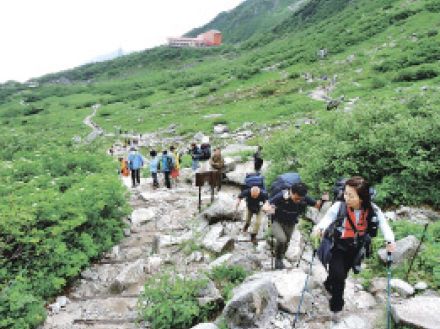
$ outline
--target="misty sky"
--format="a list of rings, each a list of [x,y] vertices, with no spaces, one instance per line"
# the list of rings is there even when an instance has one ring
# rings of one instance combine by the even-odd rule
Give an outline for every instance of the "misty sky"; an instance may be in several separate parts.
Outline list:
[[[0,0],[0,83],[9,80],[25,81],[33,77],[74,67],[85,63],[97,57],[122,48],[124,53],[153,47],[165,43],[168,36],[179,36],[212,20],[218,13],[234,8],[245,0],[100,0]]]

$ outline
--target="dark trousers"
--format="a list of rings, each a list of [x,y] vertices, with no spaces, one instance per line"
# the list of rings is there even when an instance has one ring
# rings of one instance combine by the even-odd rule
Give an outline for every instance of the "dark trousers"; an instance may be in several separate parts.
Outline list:
[[[153,185],[154,187],[158,187],[159,186],[157,173],[151,173],[152,175],[153,181]]]
[[[329,273],[327,278],[324,284],[327,290],[330,292],[331,296],[329,303],[331,311],[336,312],[341,311],[344,305],[344,300],[343,298],[345,286],[345,282],[348,273],[353,264],[354,259],[356,255],[356,248],[347,248],[347,250],[342,250],[335,247],[332,252],[332,257],[329,264]]]
[[[167,188],[171,188],[170,175],[170,171],[164,171],[165,181],[166,186]]]
[[[140,184],[140,169],[132,169],[131,171],[132,185],[133,187],[137,185],[135,184]]]

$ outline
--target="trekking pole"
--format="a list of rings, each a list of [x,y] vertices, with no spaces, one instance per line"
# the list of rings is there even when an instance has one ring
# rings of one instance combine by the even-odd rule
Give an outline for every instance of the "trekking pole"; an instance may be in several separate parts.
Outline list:
[[[391,269],[392,259],[391,252],[387,252],[387,329],[391,329],[391,305],[390,301],[391,297],[391,282],[390,284],[391,278]]]
[[[313,252],[312,258],[310,264],[309,271],[307,274],[304,286],[298,306],[293,322],[292,327],[295,328],[298,320],[301,308],[306,290],[307,290],[308,282],[310,276],[312,272],[313,262],[314,264],[314,259],[316,254],[317,248],[314,247]]]
[[[426,223],[424,227],[424,230],[420,241],[415,251],[410,263],[409,268],[406,275],[406,281],[408,281],[408,279],[410,272],[411,272],[414,261],[417,256],[419,250],[422,244],[425,237],[426,232],[429,225],[429,223]]]
[[[273,224],[273,218],[271,214],[269,214],[269,220],[271,231],[271,269],[273,272],[274,268],[274,241]]]

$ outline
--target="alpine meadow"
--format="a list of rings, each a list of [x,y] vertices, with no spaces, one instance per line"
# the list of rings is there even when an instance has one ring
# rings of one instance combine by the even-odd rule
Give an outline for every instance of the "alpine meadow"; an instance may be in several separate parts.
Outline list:
[[[246,128],[253,131],[252,137],[245,140],[246,145],[262,145],[264,158],[269,165],[265,174],[267,186],[284,172],[298,172],[314,196],[330,191],[338,178],[361,174],[377,191],[374,201],[386,212],[404,208],[428,209],[433,214],[425,233],[423,221],[411,220],[409,211],[401,220],[389,221],[397,240],[413,235],[423,243],[412,264],[409,258],[393,267],[393,276],[414,285],[422,280],[427,283],[432,295],[439,297],[440,290],[440,147],[440,0],[247,0],[231,11],[222,13],[210,23],[187,32],[190,37],[212,28],[223,32],[224,44],[218,47],[180,48],[162,46],[36,78],[26,83],[10,81],[0,85],[0,273],[0,328],[26,329],[41,328],[48,314],[48,306],[58,296],[68,294],[84,272],[122,241],[129,226],[127,219],[134,208],[131,191],[120,182],[118,158],[107,155],[108,148],[122,140],[121,132],[136,135],[159,134],[161,141],[156,150],[169,147],[164,141],[177,137],[188,147],[197,132],[211,136],[212,145],[224,147],[237,142],[233,137],[213,135],[213,128],[225,124],[231,132]],[[157,329],[189,329],[201,322],[216,322],[217,328],[234,328],[221,312],[233,295],[233,289],[254,272],[235,265],[217,267],[202,278],[173,277],[168,272],[150,275],[136,305],[136,326]],[[370,289],[375,277],[386,277],[386,266],[376,251],[357,278],[365,289]],[[217,286],[225,303],[199,305],[193,291],[210,280]],[[87,319],[68,328],[127,328],[123,322],[101,323]],[[187,256],[205,249],[195,238],[180,244],[178,251]],[[91,130],[83,121],[95,111],[93,121],[103,132],[96,138],[88,138]],[[232,155],[247,161],[253,152],[243,151]],[[383,246],[383,236],[372,242],[375,251]],[[184,156],[180,167],[191,167],[189,156]],[[420,328],[404,322],[394,328]],[[375,328],[385,328],[383,316]],[[150,147],[139,148],[146,158]],[[168,264],[171,274],[177,268]],[[146,168],[141,175],[150,176]]]

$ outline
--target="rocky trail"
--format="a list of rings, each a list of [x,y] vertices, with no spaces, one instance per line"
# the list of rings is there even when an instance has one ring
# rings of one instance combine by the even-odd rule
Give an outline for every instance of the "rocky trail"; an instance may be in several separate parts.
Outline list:
[[[123,329],[148,328],[147,324],[138,321],[137,304],[146,280],[155,274],[168,272],[189,276],[202,273],[220,264],[239,265],[254,273],[234,290],[231,300],[225,302],[214,285],[204,293],[203,299],[225,304],[222,314],[231,328],[291,329],[312,258],[312,251],[298,229],[294,231],[285,260],[286,270],[271,270],[271,254],[269,245],[264,238],[264,233],[268,228],[268,219],[264,218],[258,237],[258,246],[252,247],[249,235],[242,232],[243,201],[238,215],[233,211],[239,190],[236,184],[223,186],[221,192],[216,192],[214,203],[210,205],[210,191],[208,187],[203,188],[203,212],[198,214],[198,189],[191,184],[193,177],[190,169],[182,169],[179,183],[170,190],[165,188],[153,189],[150,178],[142,178],[140,186],[132,189],[130,178],[121,178],[129,193],[129,202],[133,209],[132,214],[125,220],[127,227],[124,232],[125,238],[97,262],[82,272],[80,277],[65,296],[60,296],[48,306],[49,315],[41,329]],[[296,329],[373,329],[385,327],[386,273],[377,273],[368,290],[364,288],[359,278],[351,276],[347,279],[345,293],[345,306],[339,323],[332,323],[328,306],[328,297],[322,284],[328,274],[318,260],[314,260]],[[394,317],[415,328],[440,329],[440,298],[437,293],[422,285],[414,287],[401,280],[392,280],[393,291],[392,302]],[[408,258],[418,245],[417,238],[411,236],[398,242],[396,257],[401,261]],[[248,163],[236,163],[227,175],[230,182],[239,183],[252,165]],[[429,219],[425,214],[404,207],[399,211],[387,213],[388,218],[407,216],[422,220]],[[324,214],[324,208],[321,213],[309,210],[306,217],[315,222]],[[215,322],[194,327],[198,329],[217,329]],[[84,121],[93,126],[94,132],[98,130],[91,120],[96,111]],[[188,242],[198,247],[189,252],[184,248]],[[418,295],[413,297],[417,289]]]

